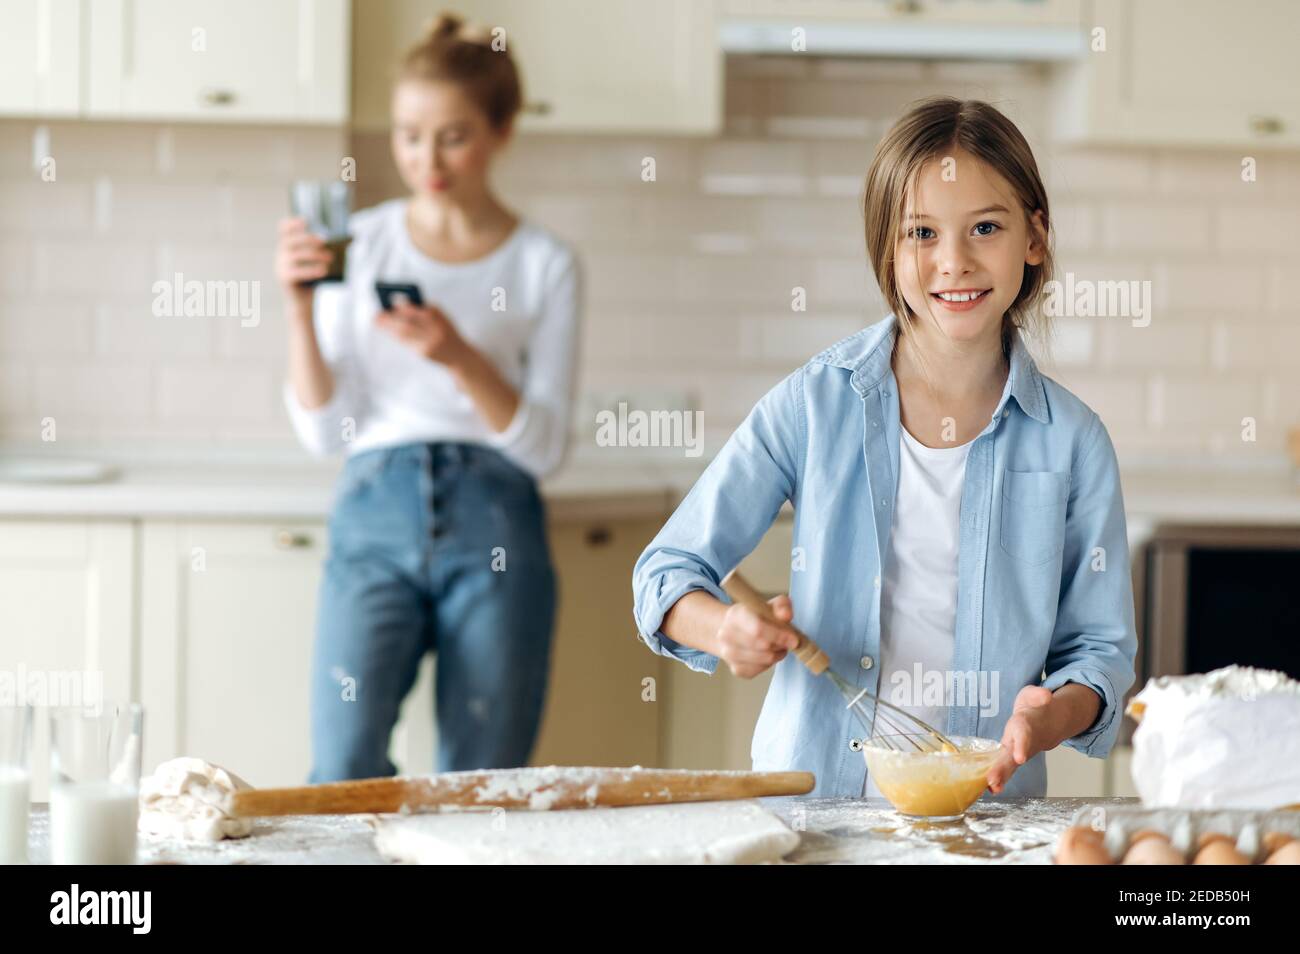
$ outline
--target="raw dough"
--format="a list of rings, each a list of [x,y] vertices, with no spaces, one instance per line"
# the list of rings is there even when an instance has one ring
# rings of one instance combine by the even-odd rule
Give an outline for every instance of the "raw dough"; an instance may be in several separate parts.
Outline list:
[[[228,770],[198,758],[180,757],[161,763],[152,775],[141,781],[139,829],[142,833],[187,840],[212,842],[248,836],[253,830],[253,819],[231,817],[227,811],[229,797],[236,791],[251,789],[251,785]]]
[[[1281,672],[1233,665],[1204,674],[1152,678],[1128,705],[1127,714],[1140,721],[1133,735],[1132,776],[1144,806],[1198,808],[1278,808],[1300,802],[1300,683]]]
[[[393,861],[421,864],[740,864],[776,861],[799,845],[799,836],[754,800],[547,811],[480,810],[381,817],[376,823],[376,846],[381,855]]]

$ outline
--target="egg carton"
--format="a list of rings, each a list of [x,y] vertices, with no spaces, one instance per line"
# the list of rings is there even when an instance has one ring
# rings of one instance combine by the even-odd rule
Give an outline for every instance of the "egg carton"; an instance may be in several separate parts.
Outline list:
[[[1232,840],[1239,851],[1253,862],[1262,861],[1265,854],[1264,838],[1275,833],[1300,840],[1300,811],[1284,810],[1144,808],[1136,806],[1093,805],[1079,808],[1072,818],[1071,827],[1084,827],[1103,832],[1103,845],[1113,859],[1123,858],[1131,844],[1132,837],[1143,830],[1158,831],[1168,838],[1171,846],[1187,857],[1194,855],[1205,835],[1223,835]]]

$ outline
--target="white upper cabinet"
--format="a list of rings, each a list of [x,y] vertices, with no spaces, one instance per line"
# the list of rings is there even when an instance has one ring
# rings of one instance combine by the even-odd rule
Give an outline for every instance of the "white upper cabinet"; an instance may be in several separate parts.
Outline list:
[[[1092,52],[1061,74],[1053,111],[1056,138],[1067,142],[1233,148],[1294,148],[1300,145],[1300,57],[1296,56],[1294,26],[1296,10],[1295,0],[1253,0],[1248,4],[1226,4],[1218,0],[1095,0],[1088,27],[1104,29],[1105,50]]]
[[[796,21],[801,20],[884,21],[930,23],[976,23],[990,25],[1076,25],[1079,21],[1082,0],[719,0],[722,17],[748,17]]]
[[[2,8],[3,27],[0,31],[0,115],[75,116],[80,107],[81,47],[81,22],[82,8],[80,0],[7,0]]]
[[[527,131],[611,133],[639,132],[710,133],[721,129],[722,54],[717,42],[713,0],[544,0],[460,0],[432,5],[424,0],[384,0],[359,6],[354,22],[356,59],[370,66],[357,74],[353,121],[362,128],[377,129],[389,125],[390,71],[438,10],[454,11],[472,23],[503,27],[508,48],[515,57],[524,82],[526,106],[518,128]]]
[[[87,5],[89,46],[86,114],[94,118],[252,122],[340,123],[348,115],[350,8],[349,0],[97,0]]]

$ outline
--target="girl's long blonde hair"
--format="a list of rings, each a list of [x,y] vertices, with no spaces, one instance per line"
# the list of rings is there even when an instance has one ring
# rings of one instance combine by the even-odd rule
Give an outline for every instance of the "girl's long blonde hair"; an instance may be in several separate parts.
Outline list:
[[[1042,307],[1042,292],[1055,271],[1053,231],[1047,196],[1032,150],[1014,123],[988,102],[937,96],[916,102],[897,120],[878,144],[866,178],[863,202],[867,251],[882,295],[898,320],[899,334],[912,334],[919,317],[911,312],[901,292],[895,273],[897,245],[908,198],[916,196],[922,166],[960,149],[980,159],[1009,182],[1024,213],[1031,235],[1036,230],[1031,213],[1041,211],[1044,223],[1044,259],[1040,265],[1025,264],[1020,292],[1003,316],[1003,349],[1009,355],[1010,337],[1019,328],[1046,347],[1050,336],[1050,319]]]

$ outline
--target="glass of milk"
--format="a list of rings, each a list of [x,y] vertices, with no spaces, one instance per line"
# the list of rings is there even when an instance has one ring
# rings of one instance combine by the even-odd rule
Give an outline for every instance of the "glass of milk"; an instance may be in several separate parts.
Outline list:
[[[135,703],[117,704],[105,702],[95,706],[58,707],[50,709],[50,737],[51,767],[49,800],[50,822],[50,859],[53,864],[135,864],[136,858],[138,799],[142,752],[143,708]]]
[[[2,705],[0,709],[0,864],[25,864],[28,859],[27,853],[30,792],[30,763],[33,711],[31,705]]]

